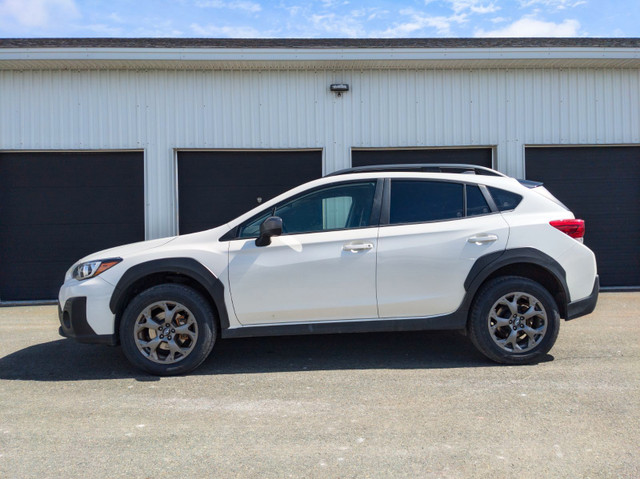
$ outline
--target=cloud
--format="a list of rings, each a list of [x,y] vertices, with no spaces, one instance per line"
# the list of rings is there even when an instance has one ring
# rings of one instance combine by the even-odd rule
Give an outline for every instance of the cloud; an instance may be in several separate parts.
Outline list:
[[[573,8],[587,3],[586,0],[521,0],[519,5],[523,8],[528,8],[534,6],[539,6],[544,7],[547,11],[552,9],[559,10],[565,10],[569,8]]]
[[[112,37],[123,36],[123,29],[119,27],[115,27],[110,25],[104,24],[88,24],[83,26],[79,29],[91,32],[92,35],[107,37]]]
[[[229,26],[207,25],[201,25],[193,22],[190,26],[191,30],[198,36],[211,37],[245,38],[251,38],[264,37],[265,35],[253,27],[247,26]]]
[[[455,14],[459,14],[467,12],[478,14],[482,14],[493,13],[501,9],[500,7],[495,5],[495,2],[484,3],[479,0],[447,0],[453,10]]]
[[[350,15],[337,15],[333,13],[321,14],[312,14],[310,18],[313,27],[316,31],[334,36],[342,36],[352,38],[366,36],[366,31],[362,24],[352,12]]]
[[[181,37],[186,35],[180,25],[175,26],[175,19],[167,19],[157,16],[144,16],[140,17],[132,18],[121,26],[123,33],[116,35],[119,36],[144,37]],[[84,25],[78,26],[78,30],[82,30],[86,28]],[[101,22],[96,22],[98,29]],[[109,32],[105,30],[105,34]]]
[[[113,12],[107,16],[107,20],[108,19],[116,23],[125,23],[125,20],[119,15],[115,12]]]
[[[349,0],[321,0],[321,2],[324,8],[334,8],[340,6],[345,6],[349,4]]]
[[[279,17],[281,31],[285,31],[288,37],[332,37],[361,38],[375,36],[377,32],[372,31],[371,23],[380,21],[389,15],[389,11],[376,7],[367,6],[349,9],[348,2],[341,0],[328,0],[319,5],[315,4],[281,5],[277,7],[287,13]],[[330,9],[317,7],[326,7],[332,6],[337,8]]]
[[[3,23],[16,23],[21,26],[44,28],[57,26],[61,23],[65,23],[80,16],[74,0],[0,0],[0,21]]]
[[[215,8],[224,9],[241,10],[250,13],[256,13],[262,11],[262,6],[259,4],[251,1],[243,0],[233,0],[229,1],[217,0],[198,0],[194,3],[197,7],[206,8]]]
[[[579,36],[580,22],[574,19],[567,19],[560,23],[549,22],[526,16],[502,28],[489,31],[485,31],[481,29],[476,30],[475,37],[574,37]]]
[[[409,21],[401,23],[397,23],[381,32],[377,32],[378,35],[384,37],[410,37],[424,34],[427,29],[435,29],[438,35],[451,35],[451,28],[453,24],[461,24],[467,22],[468,18],[466,13],[456,14],[448,16],[432,16],[410,9],[402,9],[399,13],[403,15],[407,15],[411,17]]]
[[[433,35],[434,30],[437,35],[446,36],[451,36],[455,27],[469,22],[473,15],[483,15],[499,11],[501,7],[497,5],[497,1],[474,0],[448,0],[444,2],[451,15],[436,15],[428,13],[435,0],[425,0],[425,8],[420,10],[412,8],[401,9],[398,14],[410,17],[408,21],[395,23],[383,31],[375,32],[376,36],[387,37],[413,37],[423,35]]]

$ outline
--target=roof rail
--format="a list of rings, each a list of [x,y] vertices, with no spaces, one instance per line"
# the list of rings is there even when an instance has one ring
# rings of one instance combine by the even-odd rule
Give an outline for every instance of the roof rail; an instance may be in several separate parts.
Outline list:
[[[430,172],[453,173],[461,173],[491,176],[507,176],[497,171],[489,168],[476,165],[466,164],[399,164],[371,165],[349,168],[336,171],[325,176],[336,176],[345,174],[377,172]]]

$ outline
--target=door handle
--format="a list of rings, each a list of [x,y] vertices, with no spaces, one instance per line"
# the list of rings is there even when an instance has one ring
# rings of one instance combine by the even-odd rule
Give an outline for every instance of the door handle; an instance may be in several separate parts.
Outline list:
[[[355,252],[362,251],[370,250],[374,247],[372,243],[349,243],[344,245],[342,249],[345,251]]]
[[[493,234],[478,234],[480,235],[476,235],[469,237],[467,241],[470,243],[473,243],[478,245],[490,243],[494,242],[498,240],[498,236]]]

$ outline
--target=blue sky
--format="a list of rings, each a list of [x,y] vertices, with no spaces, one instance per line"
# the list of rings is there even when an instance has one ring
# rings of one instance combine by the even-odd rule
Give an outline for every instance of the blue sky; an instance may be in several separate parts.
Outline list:
[[[362,0],[125,0],[0,0],[0,37],[307,37],[462,37],[503,36],[640,36],[640,0],[605,1],[601,0],[399,0],[366,1]]]

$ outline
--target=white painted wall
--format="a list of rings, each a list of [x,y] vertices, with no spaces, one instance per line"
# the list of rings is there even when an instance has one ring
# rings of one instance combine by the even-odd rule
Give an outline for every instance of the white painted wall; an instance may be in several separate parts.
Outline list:
[[[492,146],[496,148],[495,167],[511,175],[524,176],[524,145],[640,144],[640,69],[618,69],[366,70],[233,71],[191,70],[0,71],[0,150],[88,150],[141,149],[145,150],[146,230],[147,239],[173,234],[176,230],[176,149],[256,149],[323,148],[325,173],[350,166],[350,148],[370,147]],[[350,91],[339,98],[328,90],[330,83],[349,83]]]

